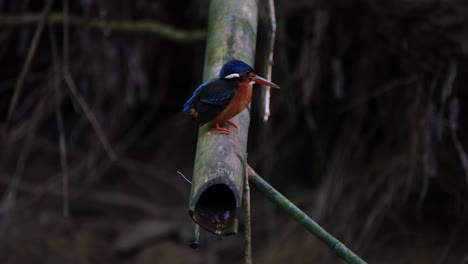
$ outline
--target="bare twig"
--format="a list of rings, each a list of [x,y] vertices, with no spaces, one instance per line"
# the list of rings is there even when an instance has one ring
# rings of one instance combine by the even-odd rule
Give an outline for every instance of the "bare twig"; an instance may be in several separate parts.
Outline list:
[[[423,158],[424,172],[427,177],[436,177],[438,173],[437,154],[437,126],[436,122],[437,108],[435,104],[430,101],[426,108],[425,119],[425,128],[423,132],[424,138],[424,149]]]
[[[47,20],[50,24],[62,24],[66,20],[68,20],[70,25],[73,26],[80,27],[109,32],[110,31],[126,33],[151,34],[162,37],[169,40],[177,42],[191,42],[203,40],[206,38],[206,30],[195,30],[189,31],[181,29],[152,20],[128,21],[103,21],[102,19],[96,18],[89,19],[74,15],[70,15],[66,17],[61,13],[51,13]],[[29,14],[0,16],[0,26],[10,26],[8,27],[34,24],[41,20],[41,14],[30,13]]]
[[[194,249],[197,249],[199,246],[200,227],[200,226],[194,221],[192,221],[192,231],[190,243],[190,247]]]
[[[83,111],[94,130],[97,136],[109,158],[113,161],[117,159],[117,156],[112,147],[96,117],[87,103],[79,94],[70,72],[68,58],[69,34],[68,26],[69,22],[73,21],[71,16],[68,15],[68,5],[66,0],[65,0],[63,14],[59,17],[63,18],[59,21],[64,23],[64,38],[63,63],[64,79],[72,95],[75,100],[79,105]],[[51,23],[54,21],[50,19]]]
[[[175,190],[175,193],[179,193],[180,197],[185,197],[186,191],[185,185],[178,184],[173,182],[169,177],[165,177],[158,172],[157,168],[151,166],[144,162],[132,159],[123,155],[120,155],[118,161],[115,165],[119,167],[128,171],[131,179],[134,179],[135,172],[138,172],[138,177],[142,174],[146,174],[151,176],[158,180],[160,183],[165,184]],[[134,182],[137,182],[136,178]]]
[[[467,185],[468,183],[468,156],[457,134],[458,127],[459,107],[459,102],[457,98],[455,98],[451,100],[450,105],[449,120],[449,124],[451,135],[452,140],[457,152],[460,159],[461,164],[465,174]]]
[[[120,252],[126,253],[133,252],[144,247],[146,245],[157,239],[165,238],[170,236],[172,234],[177,232],[178,227],[177,223],[172,222],[168,221],[158,220],[151,218],[151,219],[140,221],[132,226],[117,238],[115,244],[116,249]]]
[[[449,127],[451,135],[452,140],[457,152],[460,159],[461,164],[465,174],[467,185],[468,183],[468,157],[462,143],[458,137],[457,132],[459,127],[458,123],[459,118],[460,106],[459,99],[455,97],[449,103]],[[442,102],[443,106],[447,102],[449,97],[452,93],[453,88],[453,84],[456,78],[457,74],[457,65],[455,61],[451,61],[448,68],[447,78],[444,87],[442,97]]]
[[[266,77],[271,80],[272,72],[273,57],[274,51],[274,46],[276,35],[276,24],[275,7],[274,0],[268,0],[268,7],[271,26],[270,41],[268,60],[268,65]],[[268,121],[270,114],[270,87],[266,87],[265,91],[264,114],[264,122]]]
[[[362,106],[371,101],[382,96],[387,93],[396,89],[396,88],[400,88],[414,83],[418,81],[418,77],[415,75],[403,78],[392,80],[385,84],[381,87],[376,89],[374,93],[358,98],[354,100],[348,105],[339,111],[340,114],[351,110],[357,107]]]
[[[245,263],[248,264],[252,264],[252,256],[251,235],[251,216],[250,195],[249,176],[248,172],[246,172],[246,176],[244,190],[244,200],[245,222]]]
[[[62,0],[63,8],[63,13],[62,11],[63,17],[63,62],[64,72],[70,72],[69,69],[69,23],[68,4],[68,0]],[[48,23],[52,24],[52,21]]]
[[[184,174],[177,170],[176,172],[182,177],[184,177],[182,178],[190,184],[191,184],[191,182]]]
[[[276,21],[274,0],[265,0],[268,12],[268,16],[269,20],[268,27],[269,25],[268,31],[266,34],[266,46],[265,44],[267,50],[265,54],[267,55],[266,59],[265,68],[265,76],[267,79],[271,79],[272,73],[273,56],[274,52],[274,46],[276,35]],[[268,121],[270,114],[270,87],[263,87],[266,89],[262,89],[263,109],[263,118],[264,122]]]
[[[127,208],[141,212],[141,213],[149,216],[155,218],[167,217],[168,213],[167,208],[161,208],[153,202],[150,202],[137,196],[122,192],[98,190],[83,197],[82,192],[79,187],[74,190],[70,190],[69,197],[72,203],[98,203],[103,204],[105,208],[117,208],[120,210],[124,210]],[[52,176],[51,179],[39,186],[35,183],[26,181],[22,181],[20,185],[17,186],[17,191],[31,195],[31,202],[38,202],[48,196],[63,198],[63,193],[57,190],[56,186],[57,186],[56,182]],[[10,181],[0,176],[0,186],[9,185]],[[15,178],[14,174],[13,176],[2,174],[2,176],[10,176],[10,178]],[[178,210],[176,207],[174,211]]]
[[[2,210],[6,211],[1,228],[1,233],[5,232],[10,222],[9,222],[11,214],[16,204],[16,195],[26,168],[26,163],[30,155],[34,141],[37,127],[44,113],[44,109],[46,105],[47,100],[46,96],[39,101],[38,105],[35,110],[32,119],[28,124],[28,133],[24,141],[21,152],[17,161],[15,171],[11,179],[7,190],[5,191],[1,206]]]
[[[56,43],[55,35],[49,23],[49,33],[51,41],[51,47],[54,65],[53,64],[54,72],[54,87],[55,97],[54,95],[55,103],[55,115],[57,123],[57,128],[59,136],[59,148],[61,169],[62,171],[61,175],[62,183],[63,205],[63,215],[68,218],[69,214],[69,173],[67,157],[67,149],[65,132],[62,112],[60,108],[62,95],[60,84],[61,77],[59,78],[61,72],[59,62],[59,58]]]
[[[113,161],[117,159],[117,156],[107,138],[103,130],[96,117],[87,103],[81,96],[78,92],[75,84],[69,72],[64,72],[64,78],[66,83],[73,97],[77,102],[83,111],[94,130],[97,136],[109,158],[109,159]]]
[[[33,37],[23,66],[15,85],[15,91],[11,100],[8,110],[5,125],[5,130],[8,130],[9,124],[11,121],[12,116],[15,110],[20,96],[21,96],[24,85],[25,79],[31,65],[40,39],[41,38],[45,23],[50,12],[54,0],[48,0],[46,5],[43,10],[41,14],[37,15],[37,19],[33,23],[37,23],[37,27]]]
[[[157,108],[153,108],[153,109],[145,113],[143,117],[138,121],[136,123],[132,128],[115,146],[114,151],[119,154],[119,160],[125,161],[117,164],[126,169],[133,171],[138,170],[140,173],[143,168],[143,171],[148,171],[148,174],[154,175],[154,169],[149,167],[144,163],[138,164],[138,166],[132,162],[132,164],[128,164],[122,156],[130,145],[131,143],[135,141],[137,137],[141,135],[141,134],[151,121]],[[88,187],[100,179],[111,166],[114,162],[109,160],[105,160],[99,163],[98,167],[93,170],[88,177],[86,184]],[[168,181],[166,177],[159,177],[158,179],[165,183]],[[69,142],[73,142],[71,134]]]
[[[458,63],[453,59],[451,59],[446,67],[447,71],[442,87],[440,97],[440,104],[439,109],[442,109],[438,111],[437,122],[437,130],[438,140],[443,135],[443,131],[445,128],[444,122],[446,112],[444,110],[449,102],[449,98],[452,94],[453,89],[453,85],[456,79],[458,72]]]

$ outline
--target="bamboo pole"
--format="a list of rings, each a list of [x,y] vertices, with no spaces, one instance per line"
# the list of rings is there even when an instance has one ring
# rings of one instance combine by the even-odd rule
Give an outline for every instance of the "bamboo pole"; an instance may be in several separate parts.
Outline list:
[[[210,131],[211,125],[206,125],[200,128],[198,140],[189,206],[189,214],[200,226],[209,231],[221,235],[237,234],[238,216],[241,208],[246,169],[246,159],[247,137],[250,118],[249,110],[245,110],[233,119],[240,129],[233,129],[230,134]],[[204,80],[207,81],[218,76],[221,66],[228,60],[232,58],[239,59],[253,66],[256,41],[257,19],[257,0],[249,0],[228,1],[220,0],[212,0],[210,5],[207,42],[204,71]]]

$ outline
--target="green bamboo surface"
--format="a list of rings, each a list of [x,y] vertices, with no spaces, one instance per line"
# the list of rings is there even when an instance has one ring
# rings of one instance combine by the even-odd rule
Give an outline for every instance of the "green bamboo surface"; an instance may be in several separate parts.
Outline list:
[[[222,235],[233,234],[237,233],[237,217],[242,206],[242,197],[246,168],[246,154],[248,130],[250,119],[249,110],[245,110],[231,120],[238,125],[240,129],[230,128],[232,132],[228,134],[217,131],[210,131],[212,124],[208,124],[200,128],[198,138],[189,208],[189,212],[193,219],[202,227],[211,232]],[[207,41],[204,71],[204,80],[208,81],[218,76],[220,69],[225,62],[232,58],[240,59],[253,66],[255,51],[257,20],[257,0],[226,1],[222,0],[212,0],[210,6]],[[207,190],[218,183],[227,186],[232,193],[232,197],[235,201],[235,208],[230,211],[229,198],[222,198],[216,201],[219,197],[215,195],[211,202],[216,211],[200,208],[202,197],[209,194]],[[226,217],[225,211],[229,211],[228,217],[220,222],[219,218]]]

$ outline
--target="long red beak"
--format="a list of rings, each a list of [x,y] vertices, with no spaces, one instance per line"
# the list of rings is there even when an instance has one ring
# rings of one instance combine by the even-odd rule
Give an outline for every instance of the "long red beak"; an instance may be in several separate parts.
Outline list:
[[[268,80],[257,75],[251,77],[251,80],[258,84],[264,85],[267,86],[274,88],[280,88],[279,86],[273,83]]]

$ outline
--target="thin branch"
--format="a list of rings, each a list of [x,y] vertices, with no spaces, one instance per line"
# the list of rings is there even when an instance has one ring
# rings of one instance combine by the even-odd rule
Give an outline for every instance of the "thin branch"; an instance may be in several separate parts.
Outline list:
[[[248,177],[248,173],[246,173],[246,177],[244,189],[244,200],[245,222],[245,263],[248,264],[252,264],[252,257],[251,236],[251,216],[250,195],[250,189]]]
[[[59,62],[59,58],[58,51],[56,43],[56,38],[53,29],[49,23],[49,33],[51,44],[52,55],[53,59],[54,83],[54,88],[55,96],[54,94],[55,108],[55,116],[57,124],[57,129],[59,136],[59,148],[61,169],[62,171],[61,175],[62,183],[63,205],[63,216],[68,218],[69,214],[69,173],[67,157],[67,149],[65,131],[62,112],[61,109],[61,100],[62,96],[61,85],[61,78],[59,77],[61,72]]]
[[[36,24],[37,22],[37,27],[33,37],[27,54],[26,59],[20,73],[15,86],[15,91],[11,100],[8,110],[6,118],[5,126],[5,130],[8,130],[9,124],[11,121],[12,116],[15,110],[20,96],[21,96],[24,85],[25,78],[28,73],[38,45],[40,38],[41,38],[45,23],[50,12],[54,0],[48,0],[48,1],[41,14],[36,15],[36,19],[32,23]],[[0,21],[5,17],[0,16]]]
[[[82,109],[88,120],[95,131],[96,134],[103,147],[112,162],[118,158],[107,138],[96,117],[87,103],[81,96],[78,92],[75,84],[69,72],[64,72],[64,78],[67,85],[70,90],[73,97],[78,103]]]
[[[450,103],[449,114],[449,121],[450,135],[458,155],[460,159],[461,164],[465,174],[467,185],[468,183],[468,156],[457,134],[458,129],[459,109],[460,107],[458,98],[453,98]]]
[[[68,13],[68,6],[67,1],[64,1],[64,7],[60,22],[63,23],[63,40],[64,44],[63,55],[63,76],[68,87],[74,99],[77,101],[97,135],[103,147],[112,162],[117,159],[117,155],[111,146],[95,115],[89,106],[80,94],[79,94],[70,72],[68,57],[69,37],[69,31],[68,27],[72,20]],[[53,23],[54,20],[50,19],[50,23]]]
[[[64,16],[62,13],[51,13],[46,20],[50,23],[60,25],[67,19],[71,26],[81,27],[101,31],[111,31],[125,33],[150,34],[162,37],[175,42],[191,42],[204,40],[206,37],[206,30],[194,30],[190,31],[173,27],[169,25],[152,20],[126,21],[104,21],[98,18],[84,18],[79,16],[73,15]],[[41,20],[42,14],[28,13],[27,14],[17,15],[7,15],[0,16],[0,26],[5,27],[10,27],[34,24]]]
[[[63,8],[62,12],[63,16],[63,49],[62,53],[63,57],[63,62],[64,72],[70,72],[69,67],[69,42],[70,44],[69,37],[69,16],[68,11],[69,9],[68,0],[62,0]],[[52,23],[50,20],[49,24],[52,25]]]
[[[327,245],[332,251],[349,264],[360,264],[367,263],[349,249],[342,243],[330,234],[314,221],[310,218],[301,210],[275,189],[261,178],[251,167],[248,167],[249,182],[255,187],[265,196],[284,210],[285,212],[299,223],[306,229]]]
[[[180,195],[180,197],[185,197],[186,191],[186,186],[178,183],[174,183],[170,178],[164,176],[159,172],[157,168],[148,164],[148,163],[132,159],[124,155],[120,155],[118,161],[115,165],[119,168],[123,169],[127,171],[130,178],[132,180],[136,183],[142,174],[146,174],[152,177],[157,180],[162,184],[164,184],[173,189],[175,193]],[[116,149],[119,153],[123,153],[119,149],[119,145],[117,145]],[[142,185],[142,187],[149,187],[145,185]],[[148,191],[153,191],[152,189]]]
[[[339,109],[339,114],[341,114],[353,110],[353,109],[364,105],[375,99],[379,98],[384,95],[398,88],[406,87],[406,86],[414,84],[418,81],[418,76],[413,75],[403,78],[395,79],[390,81],[379,88],[376,88],[374,92],[370,94],[360,97],[353,101],[349,104],[345,106],[341,109]]]
[[[60,133],[59,141],[59,145],[61,160],[61,165],[63,172],[62,182],[63,204],[63,213],[65,217],[69,217],[69,177],[67,157],[67,148],[62,113],[60,110],[59,99],[62,95],[61,86],[58,84],[56,88],[56,108],[58,123],[58,129]],[[68,52],[69,44],[68,25],[66,21],[64,21],[63,32],[64,33],[63,38],[64,42],[63,55],[63,62],[65,71],[69,73],[68,66]],[[62,0],[63,10],[63,14],[68,14],[68,0]],[[58,55],[57,55],[56,65],[58,65]],[[52,24],[48,25],[52,28]],[[65,67],[65,62],[67,64]]]
[[[269,48],[267,68],[266,78],[271,80],[272,72],[273,57],[274,51],[274,46],[276,35],[276,24],[275,7],[274,0],[268,0],[268,5],[269,15],[271,26],[270,31],[268,36],[269,38]],[[270,114],[270,87],[266,87],[264,97],[264,117],[263,115],[264,122],[268,121]]]
[[[176,173],[177,171],[177,175],[178,174],[186,181],[190,184],[191,184],[191,182],[184,174],[177,170]]]
[[[127,209],[136,210],[146,215],[156,218],[167,217],[167,208],[160,208],[155,204],[137,196],[133,196],[123,192],[97,190],[89,193],[83,198],[83,191],[79,188],[70,190],[69,194],[69,198],[72,204],[87,204],[91,203],[96,204],[104,204],[103,208],[109,209],[114,207],[121,211]],[[51,178],[44,183],[38,184],[33,182],[23,181],[17,187],[17,192],[26,193],[30,198],[30,203],[25,203],[21,204],[21,210],[32,210],[36,203],[38,203],[47,196],[62,198],[64,194],[56,189],[57,184],[52,176]],[[0,177],[0,186],[9,185],[10,181],[4,177]],[[2,176],[8,176],[13,179],[14,177],[7,174],[2,174]],[[179,209],[173,208],[175,212]],[[161,214],[164,210],[164,215]]]
[[[255,68],[267,79],[271,79],[275,39],[276,33],[276,22],[274,0],[260,0],[260,5],[265,7],[260,10],[266,10],[266,14],[260,16],[258,37],[257,44],[257,56]],[[260,117],[266,122],[270,115],[270,87],[263,86],[260,92],[260,99],[257,101],[259,106],[255,108],[258,112]]]
[[[36,135],[36,130],[44,114],[44,109],[48,101],[46,97],[40,99],[32,117],[31,121],[28,122],[28,133],[25,138],[20,154],[17,159],[15,171],[11,179],[8,187],[4,193],[4,197],[0,206],[4,211],[4,215],[2,218],[3,222],[1,224],[0,229],[0,233],[4,234],[7,230],[11,220],[10,218],[13,210],[15,209],[16,203],[16,196],[26,168],[28,160],[31,154],[35,139]]]

